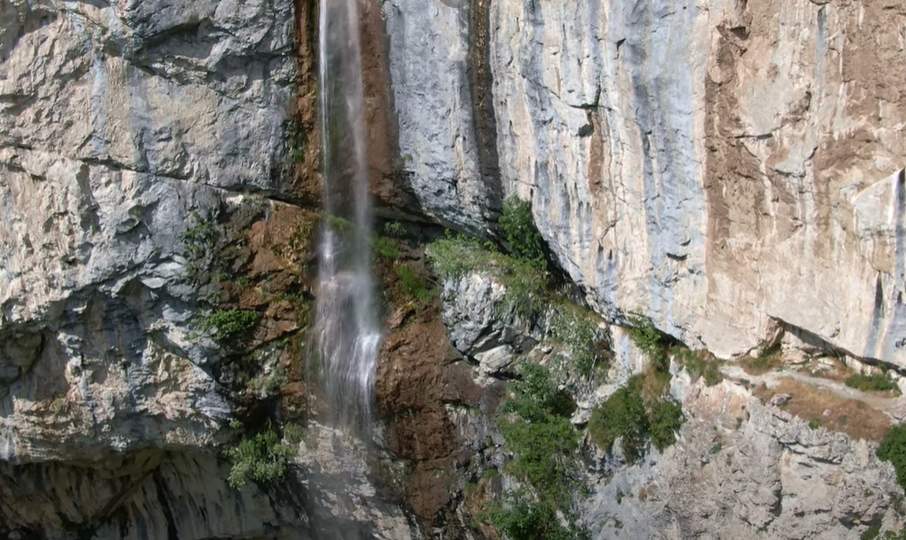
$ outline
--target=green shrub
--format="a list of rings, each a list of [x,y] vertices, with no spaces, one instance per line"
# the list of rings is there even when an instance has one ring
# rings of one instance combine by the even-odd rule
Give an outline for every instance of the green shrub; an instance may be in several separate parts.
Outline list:
[[[373,246],[374,253],[380,258],[385,260],[394,261],[400,258],[401,254],[399,243],[395,240],[383,236],[379,236],[374,239]]]
[[[657,329],[649,319],[636,315],[629,318],[630,325],[628,332],[630,337],[638,348],[660,369],[665,370],[669,368],[669,363],[668,350],[672,343],[671,339]]]
[[[283,429],[284,439],[291,444],[296,445],[300,444],[304,438],[304,431],[303,427],[295,423],[287,423]]]
[[[411,300],[422,305],[430,303],[434,296],[433,290],[427,280],[408,264],[398,264],[394,268],[396,274],[399,280],[399,286],[402,293]]]
[[[578,531],[565,527],[561,524],[553,507],[530,500],[524,495],[512,497],[502,505],[495,505],[490,512],[490,520],[497,530],[502,533],[510,540],[578,540],[584,536]]]
[[[663,373],[656,370],[650,370],[643,376],[637,375],[632,377],[625,386],[616,391],[603,403],[593,409],[588,427],[591,440],[602,449],[610,450],[616,440],[622,437],[622,448],[628,463],[636,462],[642,455],[649,438],[660,451],[675,443],[675,434],[682,425],[684,418],[681,406],[664,395],[666,387],[663,383]]]
[[[674,347],[672,351],[680,363],[684,366],[691,376],[693,381],[703,378],[707,386],[713,386],[723,381],[723,375],[720,369],[718,360],[704,352],[693,351],[684,347]]]
[[[203,281],[203,277],[211,271],[219,236],[216,224],[216,215],[211,215],[204,217],[193,211],[192,218],[192,224],[183,232],[183,241],[184,255],[186,259],[186,273],[191,282],[198,284]]]
[[[559,509],[567,513],[573,494],[578,486],[576,453],[579,447],[579,434],[569,419],[576,406],[569,394],[559,389],[553,381],[547,368],[534,364],[526,364],[521,370],[522,379],[511,384],[512,395],[504,404],[501,410],[506,416],[500,419],[499,423],[507,448],[514,456],[507,466],[508,472],[532,488],[531,502],[524,495],[492,513],[492,523],[511,538],[548,538],[557,531],[565,531],[554,517]]]
[[[290,447],[281,443],[276,432],[270,428],[249,438],[244,439],[236,446],[226,450],[225,454],[231,463],[231,470],[228,477],[228,481],[231,486],[238,489],[246,485],[250,481],[268,483],[282,478],[286,473],[288,461],[294,453]]]
[[[221,344],[235,344],[248,337],[258,324],[260,316],[257,312],[237,309],[217,310],[202,318],[199,326],[204,331],[210,334],[213,339]]]
[[[429,245],[426,252],[434,270],[441,278],[454,279],[473,271],[482,271],[490,274],[506,287],[506,295],[500,309],[505,312],[512,312],[526,318],[537,316],[547,305],[547,275],[529,262],[502,254],[490,243],[459,235],[448,234],[443,238],[436,240]]]
[[[616,440],[622,437],[622,448],[628,462],[635,462],[642,455],[649,430],[648,419],[645,409],[645,405],[641,395],[640,380],[637,376],[630,379],[629,383],[612,394],[604,403],[593,409],[588,427],[591,438],[602,449],[610,450]]]
[[[651,408],[649,422],[651,439],[653,443],[659,450],[663,450],[675,443],[676,437],[676,433],[682,425],[684,417],[681,406],[673,400],[662,400],[653,404]]]
[[[816,430],[820,428],[821,424],[819,420],[815,419],[811,419],[808,423],[808,427],[813,430]]]
[[[896,478],[901,487],[906,488],[906,425],[899,425],[891,428],[886,434],[877,451],[877,456],[881,459],[889,462],[893,465],[896,472]]]
[[[873,374],[869,375],[859,374],[854,374],[848,378],[845,382],[847,386],[864,391],[887,392],[893,392],[900,396],[900,390],[896,382],[885,374]]]
[[[385,223],[383,227],[384,234],[391,237],[396,238],[404,238],[406,235],[406,230],[405,226],[401,223],[396,221]]]
[[[534,222],[530,203],[521,200],[514,196],[505,200],[503,206],[499,224],[508,248],[513,256],[526,261],[535,267],[544,270],[547,265],[545,250],[545,243]]]
[[[606,335],[599,326],[600,318],[597,314],[590,310],[567,302],[560,302],[555,311],[551,326],[551,333],[554,338],[568,347],[572,358],[580,375],[587,377],[591,376],[596,369],[606,367],[608,345],[606,341]]]

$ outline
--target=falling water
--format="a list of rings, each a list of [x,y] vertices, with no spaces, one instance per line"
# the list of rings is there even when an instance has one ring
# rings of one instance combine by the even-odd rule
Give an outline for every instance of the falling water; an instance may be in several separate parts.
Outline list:
[[[315,360],[329,407],[330,421],[338,426],[360,431],[369,426],[377,352],[381,336],[374,297],[370,247],[371,215],[369,198],[364,118],[359,23],[357,0],[330,0],[321,3],[320,24],[320,96],[324,186],[323,201],[327,217],[321,233],[318,301],[315,326],[317,353]]]

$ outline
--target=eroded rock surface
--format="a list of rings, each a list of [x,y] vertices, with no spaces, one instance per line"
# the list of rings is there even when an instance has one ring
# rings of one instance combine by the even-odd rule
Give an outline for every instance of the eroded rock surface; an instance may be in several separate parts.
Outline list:
[[[475,172],[481,156],[474,133],[484,125],[467,105],[470,74],[489,68],[492,78],[496,157],[503,191],[530,199],[540,229],[559,262],[601,311],[616,318],[636,310],[652,318],[659,328],[690,344],[706,347],[722,356],[742,354],[766,341],[776,321],[809,331],[850,354],[906,365],[904,318],[900,300],[904,287],[900,233],[906,153],[901,127],[905,118],[902,72],[890,68],[904,52],[898,31],[906,18],[904,7],[887,3],[780,1],[639,2],[595,1],[574,5],[503,0],[488,3],[398,1],[387,4],[395,103],[401,126],[401,152],[413,154],[411,183],[421,203],[440,220],[481,229],[495,184]],[[488,11],[488,54],[466,58],[466,42],[481,41],[483,9]]]

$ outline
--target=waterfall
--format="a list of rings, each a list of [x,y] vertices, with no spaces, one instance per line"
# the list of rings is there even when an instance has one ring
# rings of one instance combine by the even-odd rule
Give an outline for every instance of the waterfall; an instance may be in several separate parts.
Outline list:
[[[319,248],[318,296],[314,334],[316,351],[311,372],[317,373],[329,407],[328,420],[335,425],[354,431],[366,430],[370,423],[376,362],[381,337],[371,267],[370,237],[372,225],[367,164],[358,0],[327,0],[320,3],[320,94],[323,167],[323,202],[325,211]]]

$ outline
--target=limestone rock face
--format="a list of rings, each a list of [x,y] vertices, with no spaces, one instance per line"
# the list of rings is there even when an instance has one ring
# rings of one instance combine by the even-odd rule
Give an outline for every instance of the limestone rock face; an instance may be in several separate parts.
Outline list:
[[[615,318],[639,310],[676,338],[727,357],[744,353],[764,342],[777,322],[805,330],[852,355],[906,365],[903,256],[900,247],[906,149],[901,128],[905,119],[902,70],[892,69],[904,52],[898,30],[906,20],[906,7],[886,3],[783,1],[737,2],[732,0],[631,2],[602,0],[573,4],[511,0],[465,3],[396,0],[387,4],[395,104],[400,124],[401,152],[413,154],[411,184],[422,205],[440,220],[479,228],[489,212],[473,209],[498,190],[532,200],[535,220],[557,259],[600,311]],[[487,124],[466,103],[473,73],[491,72],[494,122],[495,175],[475,175],[481,154],[474,142]],[[482,49],[465,61],[466,41]]]
[[[4,223],[0,231],[0,372],[6,386],[0,406],[0,458],[17,462],[102,455],[105,450],[125,451],[136,445],[190,447],[209,443],[230,409],[218,395],[203,354],[194,353],[188,322],[193,313],[194,291],[188,282],[183,232],[193,225],[192,212],[202,214],[232,196],[241,201],[242,193],[278,190],[276,173],[284,166],[284,126],[294,78],[292,2],[153,2],[89,3],[4,1],[0,54],[0,201]]]
[[[894,497],[899,492],[892,467],[876,459],[872,444],[822,429],[811,429],[804,421],[774,407],[763,405],[740,385],[727,381],[708,389],[702,383],[691,385],[681,375],[673,384],[680,387],[687,421],[678,435],[678,443],[661,453],[656,452],[637,465],[620,468],[600,481],[585,504],[584,515],[594,538],[650,537],[655,538],[729,537],[736,538],[803,538],[807,537],[856,538],[870,524],[897,529],[898,519]]]

